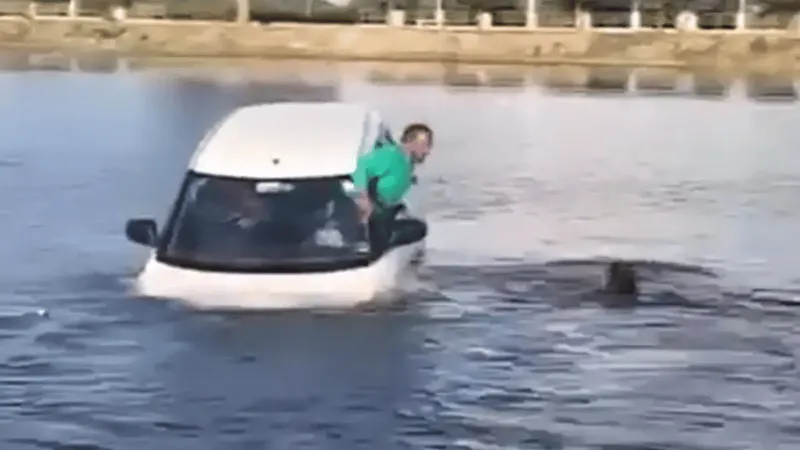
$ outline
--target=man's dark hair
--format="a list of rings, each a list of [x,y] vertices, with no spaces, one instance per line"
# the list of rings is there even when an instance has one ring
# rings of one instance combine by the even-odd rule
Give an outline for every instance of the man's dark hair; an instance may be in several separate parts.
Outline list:
[[[410,142],[414,140],[421,134],[427,135],[428,141],[431,146],[433,145],[433,139],[434,135],[432,129],[427,125],[423,123],[413,123],[407,126],[406,126],[402,133],[401,140],[404,143]]]

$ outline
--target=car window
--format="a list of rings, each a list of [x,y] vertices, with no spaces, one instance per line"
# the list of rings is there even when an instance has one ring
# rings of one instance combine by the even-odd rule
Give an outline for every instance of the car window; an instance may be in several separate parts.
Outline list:
[[[277,264],[298,264],[307,261],[333,262],[361,257],[369,251],[366,234],[352,195],[352,182],[341,177],[314,178],[283,181],[221,178],[191,173],[165,240],[162,256],[189,264],[207,264],[234,269],[264,267]]]

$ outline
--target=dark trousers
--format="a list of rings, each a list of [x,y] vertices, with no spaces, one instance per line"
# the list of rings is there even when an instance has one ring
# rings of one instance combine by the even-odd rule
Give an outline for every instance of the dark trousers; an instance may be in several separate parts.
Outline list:
[[[373,213],[369,222],[369,233],[373,248],[376,254],[381,254],[389,248],[393,226],[396,216],[405,208],[405,204],[399,204]]]

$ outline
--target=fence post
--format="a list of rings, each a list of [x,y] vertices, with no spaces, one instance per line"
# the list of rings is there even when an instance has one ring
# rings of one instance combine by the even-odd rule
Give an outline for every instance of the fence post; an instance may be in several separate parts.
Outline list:
[[[439,28],[443,28],[445,20],[445,13],[443,9],[443,0],[437,0],[436,3],[435,18],[436,26]]]
[[[386,24],[391,27],[403,27],[405,24],[406,14],[405,10],[392,9],[387,12],[385,20]]]
[[[582,8],[576,7],[575,10],[575,28],[579,30],[589,30],[593,28],[593,18],[591,12],[587,11]]]
[[[637,30],[641,28],[641,0],[633,0],[631,6],[629,25],[631,29]]]
[[[80,6],[80,0],[70,0],[68,6],[68,17],[73,18],[75,18],[79,16]]]
[[[676,18],[676,22],[675,26],[677,30],[682,31],[696,31],[698,28],[698,19],[696,13],[690,11],[684,10],[679,13]]]
[[[122,22],[127,20],[128,10],[125,6],[117,5],[115,6],[110,6],[110,14],[111,18],[115,21]]]
[[[736,14],[736,19],[735,24],[736,30],[740,31],[745,30],[747,26],[746,15],[746,0],[738,0],[738,10]]]
[[[250,20],[250,0],[237,0],[237,16],[236,20],[238,24],[247,24]]]
[[[493,18],[491,13],[487,12],[480,12],[477,16],[477,24],[479,29],[484,30],[491,29],[493,26]]]
[[[535,29],[538,27],[537,6],[536,0],[527,0],[526,21],[526,27],[529,29]]]

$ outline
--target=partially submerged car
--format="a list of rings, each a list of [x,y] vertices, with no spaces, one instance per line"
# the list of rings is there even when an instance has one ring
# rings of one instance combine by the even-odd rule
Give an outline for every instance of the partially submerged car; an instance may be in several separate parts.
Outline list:
[[[287,309],[294,308],[349,308],[368,301],[390,299],[414,268],[423,251],[428,228],[408,204],[403,217],[394,220],[388,233],[370,233],[359,217],[350,177],[359,156],[394,137],[378,113],[351,103],[275,103],[239,108],[214,126],[196,149],[167,222],[159,232],[153,219],[134,219],[127,222],[126,234],[130,241],[152,248],[148,261],[136,280],[137,290],[143,295],[181,300],[197,308],[224,308]]]

